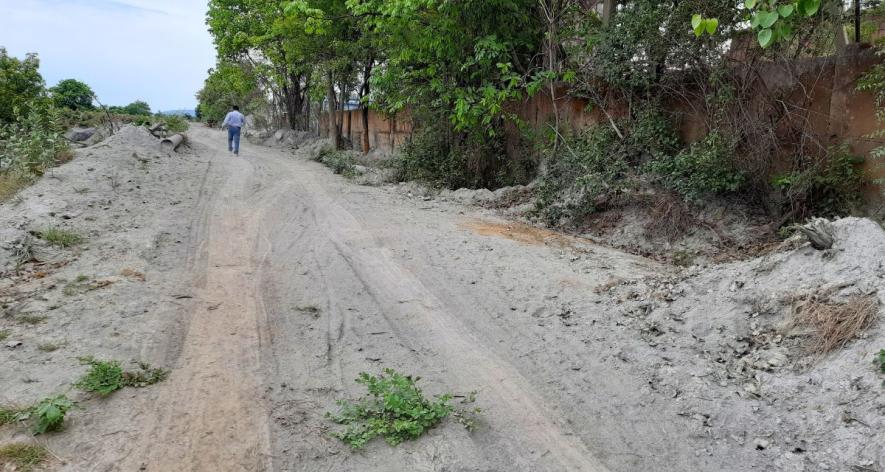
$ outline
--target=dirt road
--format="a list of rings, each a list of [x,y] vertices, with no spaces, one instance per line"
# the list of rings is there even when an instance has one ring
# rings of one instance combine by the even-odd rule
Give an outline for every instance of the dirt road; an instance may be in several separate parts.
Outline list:
[[[150,416],[124,469],[186,470],[605,470],[558,405],[544,398],[538,371],[551,366],[528,364],[512,355],[530,346],[501,321],[525,309],[523,303],[534,298],[537,310],[576,274],[568,263],[550,272],[549,252],[563,251],[560,247],[526,247],[515,241],[477,236],[463,226],[470,221],[455,212],[425,210],[390,202],[390,196],[375,189],[354,187],[314,163],[294,159],[270,149],[246,148],[239,159],[228,154],[221,134],[203,128],[191,136],[210,162],[193,231],[196,253],[192,266],[196,300],[179,362],[169,381],[158,387],[157,413]],[[439,429],[431,439],[393,451],[379,444],[363,455],[351,455],[324,435],[329,424],[322,417],[339,397],[359,394],[353,380],[360,371],[376,371],[389,366],[426,378],[430,392],[479,390],[486,424],[472,436],[451,424]],[[502,284],[502,270],[535,270],[537,293]],[[645,267],[638,259],[621,276]],[[316,316],[304,307],[320,308]]]
[[[86,247],[67,251],[49,276],[42,265],[0,286],[11,321],[21,313],[44,312],[48,318],[34,329],[13,323],[9,333],[24,342],[0,361],[3,401],[28,401],[68,388],[83,371],[78,356],[145,360],[171,368],[171,378],[147,389],[125,389],[106,399],[83,397],[65,432],[42,438],[57,457],[51,468],[73,471],[467,471],[802,470],[810,449],[818,462],[875,456],[876,437],[803,412],[810,401],[868,405],[877,397],[827,387],[828,396],[800,387],[809,382],[802,372],[767,375],[773,370],[730,372],[732,345],[743,343],[758,315],[752,311],[771,284],[757,274],[779,281],[814,255],[796,253],[720,271],[696,272],[696,279],[668,280],[673,269],[586,241],[498,219],[490,212],[432,198],[407,197],[397,186],[359,187],[307,158],[308,150],[290,151],[246,145],[238,158],[227,153],[222,132],[194,126],[190,132],[191,150],[177,156],[156,156],[142,129],[90,149],[4,207],[3,223],[14,229],[58,224],[89,232]],[[324,416],[340,400],[364,393],[353,380],[363,371],[377,373],[387,366],[419,377],[428,394],[479,392],[477,405],[484,410],[478,429],[471,433],[449,420],[420,439],[393,448],[378,440],[357,454],[328,434],[333,426]],[[865,359],[879,337],[824,366],[831,386],[869,373]],[[828,260],[834,274],[851,266],[859,281],[875,279],[881,268],[872,263],[860,267],[850,251]],[[95,277],[98,289],[68,292],[77,273]],[[748,379],[765,387],[776,403],[743,390]],[[843,446],[838,454],[811,447],[836,437]],[[51,337],[66,339],[58,351],[43,352],[39,343]],[[27,437],[27,433],[0,428],[0,441]],[[758,278],[736,293],[732,279]],[[877,232],[865,253],[885,244]]]

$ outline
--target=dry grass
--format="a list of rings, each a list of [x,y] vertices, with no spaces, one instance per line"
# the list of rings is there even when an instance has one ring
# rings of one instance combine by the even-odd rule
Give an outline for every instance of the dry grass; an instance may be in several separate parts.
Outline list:
[[[650,218],[645,227],[645,235],[651,239],[664,239],[672,242],[684,236],[697,223],[689,207],[679,196],[669,193],[663,193],[654,198],[653,205],[650,212]]]
[[[791,309],[792,313],[791,325],[795,327],[808,327],[811,331],[811,338],[808,348],[811,353],[817,355],[823,355],[843,347],[850,341],[872,326],[878,317],[879,302],[876,295],[853,296],[843,303],[831,302],[827,293],[818,293],[794,298]]]
[[[31,183],[31,179],[22,176],[15,173],[7,172],[0,172],[0,202],[10,199],[22,189],[26,187]]]
[[[0,447],[0,466],[10,466],[10,470],[25,472],[35,470],[39,465],[47,460],[49,454],[46,448],[37,444],[14,443]],[[1,470],[7,470],[5,467]]]

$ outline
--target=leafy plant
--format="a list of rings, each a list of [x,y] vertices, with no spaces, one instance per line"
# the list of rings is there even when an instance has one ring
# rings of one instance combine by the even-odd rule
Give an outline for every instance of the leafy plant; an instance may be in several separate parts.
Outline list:
[[[187,121],[184,117],[176,115],[166,115],[162,118],[165,123],[166,129],[171,133],[182,133],[188,130],[189,125]]]
[[[356,382],[365,386],[369,395],[354,402],[343,400],[338,402],[340,409],[336,414],[326,413],[328,417],[338,424],[345,426],[344,430],[335,432],[333,436],[342,440],[356,449],[360,449],[377,436],[381,436],[393,447],[404,441],[416,439],[450,415],[454,409],[450,403],[453,395],[447,394],[438,396],[429,401],[415,383],[421,379],[401,374],[391,369],[385,369],[383,374],[376,376],[362,372]]]
[[[0,447],[0,466],[7,465],[11,465],[14,471],[25,472],[30,472],[47,459],[48,455],[48,451],[44,446],[36,444],[13,443]]]
[[[850,152],[848,147],[843,145],[831,148],[823,158],[808,158],[811,163],[803,163],[803,168],[774,177],[773,186],[782,192],[788,208],[796,209],[797,217],[815,216],[830,217],[848,214],[862,202],[861,188],[864,182],[864,177],[858,165],[863,160]]]
[[[49,431],[57,431],[62,425],[67,412],[75,405],[64,394],[48,397],[39,402],[32,410],[31,413],[35,420],[33,431],[35,435],[42,434]]]
[[[38,233],[38,236],[49,244],[60,247],[65,248],[73,246],[83,242],[84,238],[78,234],[71,231],[56,227],[52,227],[43,230]]]
[[[97,393],[101,396],[106,396],[124,387],[123,370],[118,361],[101,361],[90,358],[85,358],[81,361],[91,366],[87,372],[74,386],[85,391]]]
[[[139,388],[155,384],[164,380],[168,377],[170,371],[159,368],[152,368],[148,363],[138,362],[139,371],[124,371],[118,361],[103,361],[88,357],[80,360],[91,367],[84,376],[74,386],[85,391],[97,393],[101,396],[106,396],[125,387],[132,387]]]
[[[60,108],[66,108],[72,110],[92,110],[94,107],[92,103],[95,95],[92,89],[86,84],[74,79],[67,79],[61,81],[54,87],[49,90],[55,105]]]
[[[43,174],[45,170],[55,165],[66,158],[69,151],[66,143],[61,135],[62,131],[57,111],[45,104],[33,104],[27,113],[19,111],[16,115],[17,119],[12,123],[0,127],[0,172],[14,172],[23,177],[38,176]]]
[[[719,131],[712,131],[701,141],[694,143],[673,157],[664,157],[653,160],[645,166],[645,170],[651,174],[666,187],[677,192],[687,199],[698,201],[709,195],[737,191],[744,180],[743,175],[734,168],[732,159],[733,147]]]
[[[881,349],[876,355],[874,359],[874,364],[877,368],[880,373],[885,374],[885,349]]]

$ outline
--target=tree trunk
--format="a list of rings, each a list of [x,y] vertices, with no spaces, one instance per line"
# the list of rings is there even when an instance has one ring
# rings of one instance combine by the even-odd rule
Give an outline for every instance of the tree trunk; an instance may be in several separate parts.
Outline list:
[[[337,112],[336,97],[334,85],[334,78],[331,70],[327,72],[327,99],[329,103],[328,123],[329,137],[332,141],[333,145],[336,150],[341,149],[341,142],[340,129],[337,125]]]
[[[369,107],[368,102],[365,101],[369,95],[370,91],[370,81],[372,70],[374,63],[374,58],[371,58],[367,63],[364,69],[363,82],[360,97],[362,116],[362,150],[364,154],[368,154],[370,150],[369,129]]]

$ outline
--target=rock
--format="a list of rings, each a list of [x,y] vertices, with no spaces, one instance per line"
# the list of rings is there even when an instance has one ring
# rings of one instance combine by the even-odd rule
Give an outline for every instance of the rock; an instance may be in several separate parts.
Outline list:
[[[5,345],[7,348],[14,349],[17,347],[21,346],[23,344],[22,341],[10,341],[5,344]]]
[[[763,438],[755,438],[753,442],[754,445],[757,450],[763,450],[767,449],[770,445],[769,441]]]
[[[834,241],[834,237],[832,224],[828,220],[821,218],[816,218],[807,224],[797,227],[798,231],[805,235],[810,242],[813,248],[819,250],[826,250],[832,248]]]
[[[97,132],[96,128],[91,127],[87,128],[76,127],[73,128],[65,135],[67,139],[76,142],[81,142],[86,141],[93,136]]]

